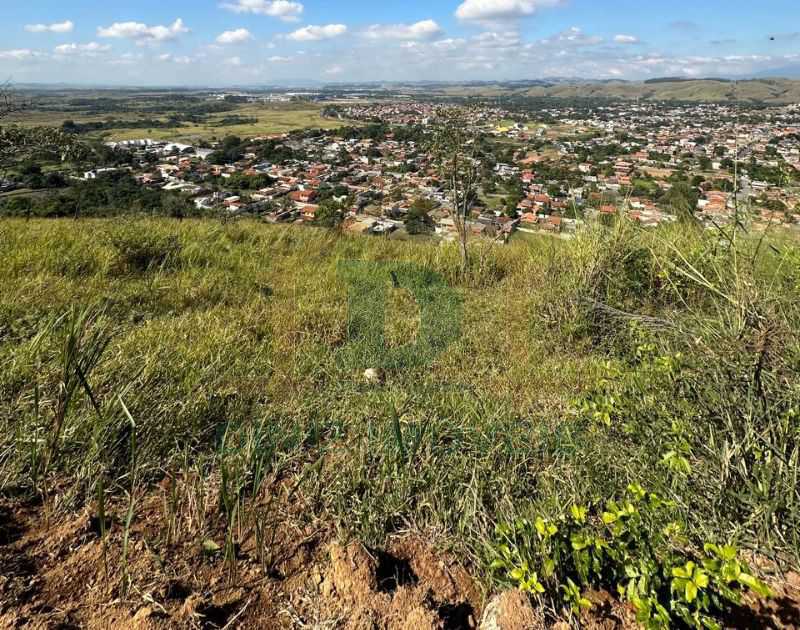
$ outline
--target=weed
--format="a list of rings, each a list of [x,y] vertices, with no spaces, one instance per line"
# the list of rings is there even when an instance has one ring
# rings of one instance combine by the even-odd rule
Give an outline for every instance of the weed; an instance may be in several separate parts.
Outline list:
[[[603,505],[572,505],[569,514],[552,521],[537,517],[533,522],[523,519],[497,526],[494,550],[497,556],[491,566],[503,580],[537,596],[561,594],[563,600],[575,614],[591,607],[591,602],[582,595],[582,587],[604,588],[617,593],[635,608],[638,622],[648,628],[669,627],[678,621],[696,629],[721,627],[714,617],[732,605],[741,605],[743,592],[750,590],[760,597],[769,597],[770,591],[739,558],[737,547],[706,543],[702,557],[695,558],[680,551],[680,541],[675,535],[681,527],[671,520],[673,503],[632,484],[621,499],[608,501]]]

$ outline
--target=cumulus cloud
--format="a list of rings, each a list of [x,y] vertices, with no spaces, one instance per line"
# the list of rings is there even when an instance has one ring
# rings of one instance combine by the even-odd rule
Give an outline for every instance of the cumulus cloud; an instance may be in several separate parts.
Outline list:
[[[190,64],[194,61],[191,57],[187,56],[175,56],[168,54],[162,54],[158,56],[158,59],[163,62],[174,63],[184,65]]]
[[[459,19],[467,21],[482,21],[486,22],[524,18],[534,14],[538,9],[557,6],[564,4],[565,0],[466,0],[456,9],[456,15]]]
[[[232,66],[236,66],[237,67],[242,65],[242,60],[239,56],[235,56],[229,58],[225,60],[225,64]]]
[[[335,65],[329,67],[325,69],[324,74],[331,76],[341,75],[344,71],[343,67],[339,65]]]
[[[74,23],[69,20],[63,22],[50,24],[31,24],[25,26],[25,30],[32,33],[71,33],[74,29]]]
[[[502,48],[515,47],[521,45],[519,34],[515,31],[497,32],[483,32],[473,38],[473,43],[477,46],[483,48]]]
[[[40,56],[42,54],[30,49],[12,49],[10,50],[0,50],[0,59],[7,59],[17,61],[22,61],[34,58]]]
[[[110,60],[109,63],[114,66],[134,66],[142,62],[144,56],[140,53],[133,53],[129,52],[123,54],[116,58]]]
[[[216,43],[223,45],[231,45],[240,44],[253,39],[252,35],[246,28],[240,28],[234,30],[226,31],[220,34],[216,39]]]
[[[107,44],[100,44],[96,42],[91,42],[86,44],[81,44],[73,43],[60,45],[54,48],[54,54],[65,56],[71,55],[76,55],[93,56],[110,51],[111,50],[111,46]]]
[[[335,38],[347,33],[347,26],[340,24],[328,24],[330,25],[316,26],[310,25],[297,30],[286,36],[290,39],[301,42],[316,41]]]
[[[614,37],[614,42],[621,44],[634,44],[639,43],[638,37],[631,35],[619,34]]]
[[[533,47],[538,45],[551,46],[568,46],[572,47],[593,46],[603,42],[602,37],[587,34],[579,27],[574,26],[553,36],[540,41],[536,44],[528,44],[527,47]]]
[[[158,25],[156,26],[149,26],[143,23],[131,22],[127,22],[115,23],[108,27],[100,27],[97,32],[99,37],[108,38],[123,38],[133,40],[140,44],[155,43],[176,40],[180,35],[190,32],[185,26],[182,19],[178,18],[174,23],[169,26]]]
[[[461,38],[449,38],[445,39],[436,41],[432,44],[435,49],[442,51],[449,51],[456,50],[462,48],[466,44],[466,40]]]
[[[429,19],[411,24],[393,24],[387,25],[375,24],[369,27],[362,33],[364,37],[377,40],[382,39],[391,39],[411,41],[420,40],[426,40],[434,38],[442,33],[442,28],[433,20]]]
[[[271,63],[283,63],[288,62],[292,60],[291,57],[276,56],[268,57],[268,61]]]
[[[235,0],[235,2],[225,2],[221,6],[226,9],[238,13],[248,13],[273,17],[289,22],[299,20],[304,10],[304,5],[298,2],[287,0]]]

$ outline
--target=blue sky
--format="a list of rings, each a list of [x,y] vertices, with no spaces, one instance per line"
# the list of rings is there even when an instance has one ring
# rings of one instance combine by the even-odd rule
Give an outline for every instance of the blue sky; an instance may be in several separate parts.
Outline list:
[[[0,78],[21,82],[148,85],[214,85],[255,84],[295,79],[328,81],[403,80],[531,79],[556,76],[601,79],[615,78],[638,79],[666,76],[747,76],[796,72],[800,66],[800,0],[693,0],[393,0],[364,2],[355,0],[142,0],[129,2],[86,0],[0,0],[0,21],[4,25],[0,49]]]

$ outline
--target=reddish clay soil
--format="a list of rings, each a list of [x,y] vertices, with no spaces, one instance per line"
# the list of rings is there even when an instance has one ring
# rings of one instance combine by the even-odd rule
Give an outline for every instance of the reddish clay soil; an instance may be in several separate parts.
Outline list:
[[[335,543],[330,531],[302,520],[304,505],[294,497],[291,508],[277,509],[282,500],[265,507],[265,514],[275,515],[268,547],[279,552],[266,558],[258,552],[257,536],[244,525],[236,538],[242,541],[225,560],[223,529],[209,526],[219,504],[209,500],[202,529],[197,525],[204,511],[178,505],[168,512],[183,526],[170,528],[166,507],[171,487],[163,486],[139,500],[130,532],[127,563],[122,562],[124,505],[110,507],[104,545],[98,520],[89,509],[67,516],[50,515],[42,506],[0,498],[0,628],[131,628],[136,629],[191,628],[300,628],[360,630],[449,630],[453,629],[518,630],[552,627],[566,630],[579,622],[546,622],[542,612],[533,608],[523,594],[511,590],[487,602],[467,568],[448,555],[435,550],[423,536],[411,534],[390,539],[382,550],[370,550],[357,543]],[[751,602],[727,621],[730,628],[800,628],[800,575],[791,574],[773,585],[777,597],[764,603]],[[631,610],[603,591],[586,593],[595,605],[591,614],[580,619],[580,627],[602,629],[637,627]]]
[[[322,530],[290,524],[272,535],[271,544],[281,552],[270,559],[267,571],[248,532],[235,550],[235,564],[224,558],[224,531],[218,531],[201,541],[178,532],[167,546],[163,539],[163,495],[142,499],[142,509],[131,527],[127,568],[122,563],[123,509],[121,505],[109,522],[104,546],[97,519],[87,509],[69,517],[48,517],[40,506],[0,502],[0,628],[324,628],[416,630],[478,627],[481,594],[466,569],[416,536],[395,537],[381,550],[369,550],[356,543],[338,545]]]

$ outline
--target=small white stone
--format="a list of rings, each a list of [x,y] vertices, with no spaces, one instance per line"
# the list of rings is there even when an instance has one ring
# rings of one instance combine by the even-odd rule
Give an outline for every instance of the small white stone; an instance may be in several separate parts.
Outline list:
[[[381,384],[383,381],[383,374],[382,370],[377,369],[373,368],[369,368],[364,371],[363,376],[366,382],[372,384]]]

